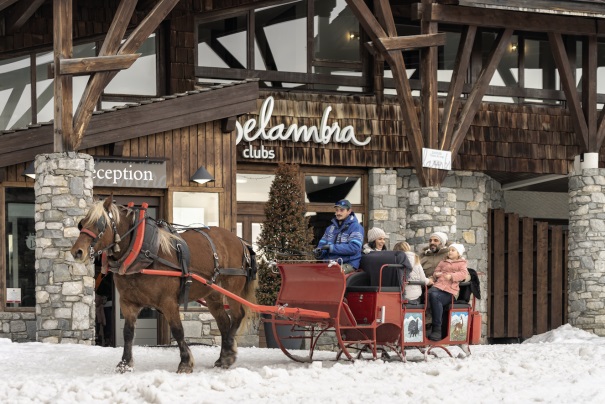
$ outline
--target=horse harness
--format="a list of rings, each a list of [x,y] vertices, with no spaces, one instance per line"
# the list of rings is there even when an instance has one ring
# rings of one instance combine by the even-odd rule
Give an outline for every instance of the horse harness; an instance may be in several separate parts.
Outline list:
[[[136,223],[122,237],[118,234],[116,224],[110,212],[106,212],[109,216],[114,235],[114,242],[102,250],[95,252],[93,246],[103,235],[107,224],[105,217],[101,216],[95,225],[98,231],[98,235],[90,230],[82,228],[81,222],[78,226],[81,232],[87,234],[93,239],[91,243],[91,258],[101,255],[102,263],[102,273],[106,274],[108,270],[119,275],[131,275],[150,267],[156,262],[182,272],[180,299],[186,310],[188,301],[189,289],[192,283],[192,278],[189,270],[190,260],[190,253],[189,246],[178,234],[175,228],[165,221],[156,221],[147,217],[146,212],[148,205],[144,202],[140,208],[133,208],[134,204],[132,202],[127,205],[135,212]],[[256,279],[256,266],[255,253],[251,246],[239,238],[242,245],[242,266],[238,268],[225,268],[221,267],[215,243],[206,231],[209,227],[202,228],[190,228],[205,237],[211,247],[214,267],[214,272],[212,278],[208,280],[209,285],[215,283],[220,275],[237,276],[246,276],[248,281]],[[178,265],[159,256],[160,241],[159,232],[161,228],[178,237],[172,240],[173,246],[177,252]],[[134,232],[127,250],[119,260],[112,260],[107,252],[111,247],[115,253],[120,251],[118,244],[125,235]]]

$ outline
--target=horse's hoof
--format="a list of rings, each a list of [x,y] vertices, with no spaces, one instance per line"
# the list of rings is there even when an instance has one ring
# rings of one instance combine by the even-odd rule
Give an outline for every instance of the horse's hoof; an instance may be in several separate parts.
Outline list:
[[[220,358],[215,362],[214,366],[216,367],[220,367],[224,369],[227,369],[235,362],[236,358],[235,356],[231,356],[227,357]]]
[[[189,374],[193,372],[193,366],[192,366],[188,364],[180,363],[177,372],[179,374],[183,373],[188,374]]]
[[[124,361],[120,361],[118,365],[116,367],[115,372],[121,374],[133,372],[134,369],[132,365],[128,364]]]

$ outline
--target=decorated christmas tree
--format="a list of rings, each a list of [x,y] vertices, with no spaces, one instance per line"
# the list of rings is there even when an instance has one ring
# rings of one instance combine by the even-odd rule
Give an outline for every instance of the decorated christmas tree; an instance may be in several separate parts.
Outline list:
[[[313,237],[308,221],[303,193],[300,183],[299,166],[280,163],[275,173],[275,178],[270,188],[269,199],[265,205],[265,220],[257,243],[261,253],[261,257],[258,273],[258,287],[256,291],[256,296],[259,304],[268,305],[274,305],[281,285],[281,279],[278,269],[270,263],[276,260],[281,261],[298,260],[308,258],[312,249],[311,244]]]

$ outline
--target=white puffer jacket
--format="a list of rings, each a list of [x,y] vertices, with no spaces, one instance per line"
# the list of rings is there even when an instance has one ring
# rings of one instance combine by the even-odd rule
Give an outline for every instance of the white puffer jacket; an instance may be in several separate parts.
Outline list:
[[[423,269],[420,263],[416,264],[416,254],[412,252],[405,252],[406,256],[413,267],[410,276],[409,281],[419,281],[424,282],[425,285],[428,285],[429,281],[425,274]],[[419,285],[406,285],[404,293],[404,298],[408,300],[415,300],[419,298],[422,293],[423,287]]]

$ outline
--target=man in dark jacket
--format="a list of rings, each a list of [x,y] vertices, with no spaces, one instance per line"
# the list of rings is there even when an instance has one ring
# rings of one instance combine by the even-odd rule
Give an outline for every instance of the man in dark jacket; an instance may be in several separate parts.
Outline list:
[[[332,219],[331,224],[326,230],[317,247],[314,252],[317,259],[336,260],[342,259],[342,267],[345,273],[350,273],[358,268],[361,257],[362,248],[364,237],[364,229],[357,219],[351,208],[351,203],[347,200],[340,200],[334,205],[335,209],[335,218]]]

